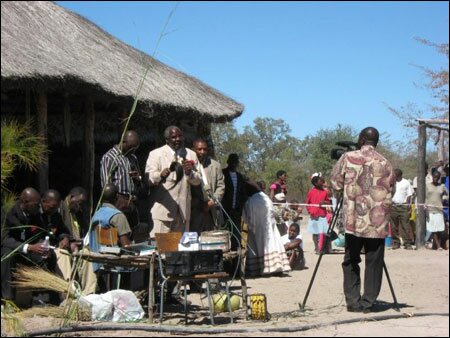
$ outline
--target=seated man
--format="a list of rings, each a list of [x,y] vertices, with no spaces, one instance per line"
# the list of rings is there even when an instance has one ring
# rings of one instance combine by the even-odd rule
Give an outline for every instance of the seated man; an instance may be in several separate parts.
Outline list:
[[[131,243],[130,239],[131,229],[124,213],[119,210],[115,205],[117,201],[118,193],[116,186],[111,183],[105,184],[101,207],[95,212],[92,218],[92,225],[89,240],[89,245],[90,251],[97,252],[99,251],[99,239],[97,236],[97,227],[108,228],[113,227],[117,229],[118,239],[118,243],[110,243],[114,246],[118,246],[125,247]],[[94,272],[98,272],[102,264],[93,263]],[[99,279],[100,292],[104,288],[103,281]]]
[[[305,268],[305,261],[304,257],[303,248],[302,236],[300,233],[300,226],[296,223],[292,223],[289,228],[288,233],[281,238],[285,248],[287,256],[288,256],[291,269],[297,269],[301,270]]]
[[[46,249],[41,245],[45,237],[49,236],[49,232],[42,223],[39,214],[41,198],[39,193],[34,188],[28,187],[21,192],[19,199],[12,208],[7,212],[2,236],[1,253],[2,257],[1,268],[2,290],[2,299],[14,299],[14,293],[11,286],[11,273],[18,263],[28,265],[33,264],[51,271],[55,271],[56,257],[53,251]]]

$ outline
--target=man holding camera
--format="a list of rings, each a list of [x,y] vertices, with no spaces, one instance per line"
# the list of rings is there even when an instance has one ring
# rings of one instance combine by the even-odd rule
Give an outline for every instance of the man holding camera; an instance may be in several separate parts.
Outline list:
[[[198,162],[197,156],[194,151],[184,147],[184,137],[182,132],[177,126],[170,126],[165,129],[164,134],[166,145],[156,149],[152,150],[149,154],[146,164],[145,172],[148,177],[149,185],[154,187],[154,204],[151,210],[153,222],[153,228],[150,234],[151,239],[155,237],[155,233],[180,232],[189,231],[189,226],[191,211],[191,185],[200,185],[201,176],[196,169]]]
[[[367,127],[360,132],[358,143],[360,149],[344,153],[333,168],[330,180],[333,188],[338,191],[342,191],[343,197],[343,217],[346,230],[345,241],[345,256],[342,264],[344,276],[344,292],[348,311],[369,313],[379,294],[381,287],[384,262],[384,254],[386,231],[392,200],[392,192],[395,181],[394,171],[391,164],[380,154],[375,149],[379,139],[378,130],[372,127]],[[365,253],[364,295],[360,294],[361,284],[359,264],[361,260],[360,255],[363,248]]]

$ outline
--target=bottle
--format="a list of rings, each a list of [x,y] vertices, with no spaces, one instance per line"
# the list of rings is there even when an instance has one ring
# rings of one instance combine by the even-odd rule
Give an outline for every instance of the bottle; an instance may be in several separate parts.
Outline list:
[[[48,256],[49,251],[50,247],[50,245],[49,236],[46,236],[44,241],[41,245],[42,247],[45,251],[42,256],[43,258],[47,258]]]

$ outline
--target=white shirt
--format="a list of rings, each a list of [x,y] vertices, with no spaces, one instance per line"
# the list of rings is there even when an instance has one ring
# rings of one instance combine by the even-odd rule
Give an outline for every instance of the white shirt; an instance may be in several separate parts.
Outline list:
[[[289,234],[284,234],[286,235],[281,236],[281,240],[283,245],[284,245],[293,241],[294,240],[289,239]],[[300,246],[303,250],[303,243],[302,235],[300,234],[294,239],[298,239],[302,240],[301,244],[300,245]]]
[[[414,192],[412,187],[408,180],[407,180],[403,178],[400,182],[396,181],[396,190],[394,195],[391,201],[395,204],[402,204],[407,203],[407,201],[408,197],[412,196]]]

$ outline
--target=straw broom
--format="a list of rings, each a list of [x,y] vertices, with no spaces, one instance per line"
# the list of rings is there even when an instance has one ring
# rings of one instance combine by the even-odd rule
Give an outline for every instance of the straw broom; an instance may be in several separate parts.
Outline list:
[[[70,286],[69,282],[54,274],[37,267],[19,266],[15,272],[13,272],[14,281],[12,283],[15,287],[34,290],[42,290],[42,289],[54,291],[60,293],[65,293],[69,292],[69,297],[75,298],[79,292],[76,287],[68,287]]]

